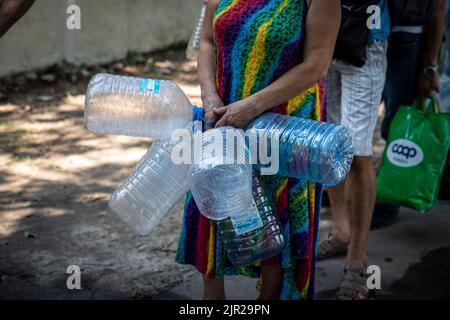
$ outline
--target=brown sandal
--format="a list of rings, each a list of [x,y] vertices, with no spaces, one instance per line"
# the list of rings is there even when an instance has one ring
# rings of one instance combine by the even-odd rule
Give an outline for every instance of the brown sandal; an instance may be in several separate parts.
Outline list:
[[[320,242],[320,243],[318,247],[317,260],[322,260],[341,255],[346,254],[347,250],[348,243],[343,242],[334,238],[333,237],[331,233],[330,233],[327,239]]]
[[[351,266],[346,266],[344,270],[344,277],[340,284],[338,291],[336,295],[336,299],[341,300],[367,300],[370,296],[370,292],[367,286],[368,275],[365,267]]]

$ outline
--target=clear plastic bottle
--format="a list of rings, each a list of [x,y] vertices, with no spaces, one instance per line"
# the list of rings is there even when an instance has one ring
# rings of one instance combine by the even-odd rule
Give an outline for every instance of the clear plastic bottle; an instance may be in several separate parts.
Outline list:
[[[252,264],[260,260],[265,260],[278,254],[285,248],[285,240],[280,223],[273,208],[273,206],[270,202],[258,175],[254,173],[253,178],[253,195],[256,205],[257,211],[262,221],[262,226],[254,230],[240,234],[238,232],[235,224],[232,218],[219,222],[219,228],[228,257],[233,264],[238,267]]]
[[[199,19],[196,25],[194,30],[187,47],[186,52],[186,58],[189,60],[197,60],[201,33],[202,28],[205,18],[207,3],[208,2],[204,1],[201,8],[200,15]]]
[[[333,186],[339,184],[347,175],[350,169],[353,158],[352,138],[349,132],[345,127],[335,124],[310,120],[267,112],[251,122],[247,128],[246,135],[250,136],[255,135],[268,140],[268,144],[278,140],[279,144],[279,150],[278,154],[279,168],[278,174],[285,176],[321,183],[327,186]],[[256,168],[261,169],[259,160]]]
[[[198,146],[194,146],[194,160],[189,173],[188,183],[194,199],[201,213],[210,220],[222,220],[232,216],[240,216],[245,214],[250,210],[253,201],[251,189],[252,187],[252,180],[251,175],[252,169],[247,159],[244,136],[242,132],[231,127],[221,127],[221,128],[209,130],[203,133],[196,133],[194,136],[194,144],[198,143]]]
[[[192,106],[185,94],[176,84],[171,81],[105,74],[97,74],[91,80],[87,88],[84,117],[88,129],[99,134],[109,134],[146,137],[157,139],[169,138],[174,129],[185,128],[192,118]]]
[[[108,204],[111,210],[136,233],[143,236],[151,232],[169,212],[172,208],[188,190],[187,181],[189,166],[184,164],[176,165],[171,158],[171,152],[176,144],[168,140],[155,142],[134,169],[132,173],[116,191],[112,195]]]

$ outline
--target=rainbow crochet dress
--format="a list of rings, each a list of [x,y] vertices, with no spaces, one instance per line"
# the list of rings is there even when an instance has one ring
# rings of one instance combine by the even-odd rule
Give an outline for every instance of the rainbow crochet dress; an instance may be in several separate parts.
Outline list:
[[[225,105],[245,98],[264,88],[277,79],[294,66],[302,62],[307,8],[307,0],[222,0],[214,16],[214,34],[217,89]],[[283,287],[280,299],[309,299],[313,298],[315,258],[321,195],[321,186],[310,182],[278,176],[266,176],[262,178],[277,208],[277,213],[283,226],[288,245],[280,255],[260,264],[270,264],[279,263],[284,269]],[[191,264],[208,277],[222,277],[226,275],[244,275],[257,278],[260,274],[259,264],[241,268],[235,268],[227,258],[216,224],[208,220],[201,215],[191,195],[187,194],[182,231],[175,261],[184,264]],[[324,85],[321,81],[298,96],[283,104],[272,108],[273,112],[317,120],[324,120]]]

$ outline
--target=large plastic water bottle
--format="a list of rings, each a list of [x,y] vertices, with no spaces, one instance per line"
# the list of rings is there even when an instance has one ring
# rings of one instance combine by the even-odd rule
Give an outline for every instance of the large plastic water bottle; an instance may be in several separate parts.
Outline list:
[[[197,60],[200,40],[202,27],[204,22],[205,18],[207,3],[204,1],[202,5],[199,19],[196,25],[187,47],[186,52],[186,58],[189,60]]]
[[[256,213],[262,222],[262,225],[258,228],[242,233],[239,224],[245,217],[238,219],[231,218],[221,222],[218,227],[223,238],[224,245],[229,259],[236,266],[243,266],[252,264],[260,260],[264,260],[279,254],[284,248],[285,244],[285,240],[280,223],[262,185],[258,175],[253,174],[253,195],[256,205]],[[249,213],[249,219],[251,222],[253,213]]]
[[[200,212],[209,219],[214,220],[222,220],[232,216],[238,217],[248,213],[253,204],[252,191],[252,169],[246,157],[245,139],[242,132],[231,127],[221,127],[221,128],[209,130],[203,133],[196,133],[194,136],[194,160],[189,173],[188,182],[191,192]]]
[[[153,142],[149,150],[135,168],[129,177],[112,195],[108,203],[111,210],[136,233],[143,236],[151,232],[169,212],[172,208],[188,190],[187,181],[187,176],[189,169],[189,165],[182,164],[176,165],[171,159],[171,153],[175,144],[169,140]]]
[[[267,144],[276,144],[280,147],[275,160],[272,154],[272,161],[278,161],[279,165],[278,174],[285,176],[317,182],[329,186],[337,185],[346,177],[350,169],[353,157],[352,139],[350,133],[345,127],[335,124],[310,120],[267,112],[255,119],[247,128],[246,134],[250,137],[254,136],[268,140]],[[256,169],[262,166],[258,159]]]
[[[89,130],[101,134],[109,134],[146,137],[157,139],[164,139],[169,137],[175,129],[185,128],[192,118],[192,106],[188,99],[181,89],[171,81],[105,74],[97,74],[91,80],[87,89],[85,105],[85,122]]]

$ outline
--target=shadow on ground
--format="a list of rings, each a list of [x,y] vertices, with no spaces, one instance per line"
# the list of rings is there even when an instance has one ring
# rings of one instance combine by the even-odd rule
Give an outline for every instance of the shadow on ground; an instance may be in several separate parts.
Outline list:
[[[176,264],[174,258],[179,234],[183,200],[178,204],[158,229],[148,237],[138,237],[106,210],[108,197],[126,177],[151,144],[152,140],[127,137],[99,136],[87,131],[83,123],[84,91],[90,76],[97,72],[110,72],[176,80],[194,103],[199,103],[199,90],[196,78],[196,64],[184,60],[184,50],[177,49],[145,55],[132,55],[127,59],[109,65],[87,68],[83,75],[57,66],[31,74],[24,74],[0,80],[0,90],[5,98],[0,103],[0,299],[149,299],[168,287],[178,284],[193,273],[190,268]],[[68,290],[66,285],[68,265],[78,265],[81,269],[81,282],[83,290]],[[55,76],[53,83],[43,82],[40,78],[42,74]]]
[[[394,297],[398,299],[409,299],[446,300],[450,299],[450,247],[445,247],[430,251],[423,256],[420,262],[409,266],[402,278],[394,282],[391,286],[390,290],[393,294],[390,296],[384,296],[384,298]]]

